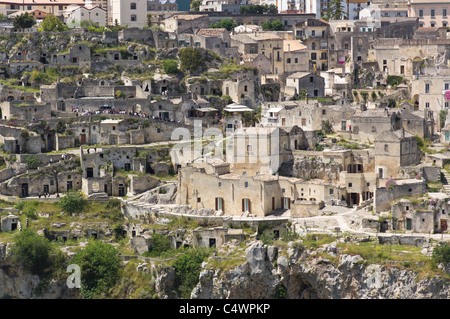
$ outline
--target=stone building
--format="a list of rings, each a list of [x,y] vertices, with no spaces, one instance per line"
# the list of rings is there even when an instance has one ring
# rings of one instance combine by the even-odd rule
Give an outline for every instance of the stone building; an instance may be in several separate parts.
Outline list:
[[[309,97],[323,97],[325,94],[325,82],[322,76],[307,72],[297,72],[286,77],[286,86],[285,91],[286,95],[296,96],[301,94],[303,89],[305,89]]]
[[[91,48],[87,45],[82,43],[73,44],[68,50],[68,53],[55,53],[50,56],[48,60],[50,64],[54,64],[65,65],[69,64],[73,65],[74,64],[80,66],[88,66],[91,61]]]
[[[208,208],[214,209],[218,215],[252,216],[263,217],[280,210],[286,211],[294,208],[294,215],[310,214],[310,205],[299,205],[303,203],[319,203],[325,200],[340,200],[345,197],[345,188],[319,181],[304,181],[300,179],[283,177],[274,175],[242,175],[231,172],[227,166],[214,166],[208,163],[202,163],[202,165],[193,164],[179,170],[179,184],[177,196],[177,203],[185,205],[189,205],[194,209]]]
[[[434,133],[435,124],[434,119],[433,112],[426,109],[427,110],[421,111],[411,111],[405,110],[400,113],[402,124],[403,129],[412,134],[429,140],[432,140]]]
[[[19,228],[20,222],[19,218],[15,215],[10,214],[10,215],[7,216],[2,218],[1,221],[1,231],[4,232],[13,231]]]
[[[299,147],[305,143],[305,139],[302,130],[298,128],[289,128],[284,129],[280,127],[249,127],[245,128],[237,129],[233,135],[233,143],[227,146],[226,154],[227,162],[231,163],[233,173],[252,176],[266,174],[273,174],[277,172],[282,163],[286,162],[292,158],[292,150]]]
[[[438,199],[426,200],[419,205],[412,202],[412,201],[406,199],[402,199],[397,202],[392,204],[393,229],[402,231],[413,232],[433,233],[444,232],[448,231],[448,221],[449,223],[448,212],[449,206],[447,201]]]
[[[374,142],[375,152],[375,172],[378,173],[380,180],[385,180],[391,178],[398,178],[400,168],[406,166],[411,166],[419,164],[420,160],[420,151],[417,146],[417,140],[415,136],[407,132],[403,129],[399,130],[388,130],[381,133],[377,136]]]
[[[269,102],[263,102],[261,106],[261,122],[262,126],[291,126],[296,125],[305,131],[313,131],[323,129],[323,122],[327,121],[331,124],[333,131],[337,132],[342,131],[348,131],[351,124],[352,115],[357,111],[353,107],[334,105],[324,105],[313,100],[304,101],[299,100],[295,101]]]
[[[386,109],[380,109],[370,109],[363,111],[359,111],[355,113],[351,119],[352,131],[352,138],[362,141],[367,142],[373,143],[376,137],[381,133],[385,131],[396,130],[400,128],[400,117],[397,112]]]
[[[8,101],[0,103],[0,114],[2,119],[15,119],[28,121],[48,119],[51,117],[51,107],[50,103],[42,104],[37,104],[32,102],[24,101]]]
[[[177,34],[184,33],[188,33],[192,34],[196,31],[200,29],[209,27],[210,23],[208,15],[200,14],[194,14],[190,15],[182,14],[176,14],[169,17],[162,21],[162,26],[164,31],[169,32],[173,32]]]
[[[256,98],[258,94],[258,80],[256,76],[258,71],[255,67],[254,69],[251,69],[238,72],[235,72],[231,78],[223,81],[222,88],[222,95],[230,96],[233,102],[238,104],[242,104],[250,107],[256,110]]]
[[[326,21],[319,19],[307,19],[306,21],[298,23],[294,28],[294,31],[297,38],[301,40],[303,44],[307,47],[309,55],[308,59],[312,61],[313,66],[313,70],[326,70],[328,67],[328,47],[329,25]]]

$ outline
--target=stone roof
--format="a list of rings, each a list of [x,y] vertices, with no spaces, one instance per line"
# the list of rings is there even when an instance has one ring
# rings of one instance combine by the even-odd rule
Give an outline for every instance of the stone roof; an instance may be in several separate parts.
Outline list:
[[[296,51],[305,50],[307,47],[304,45],[298,40],[284,40],[283,43],[283,49],[285,52],[289,52]]]
[[[269,40],[282,40],[282,38],[275,34],[271,32],[267,31],[266,32],[262,31],[263,32],[257,32],[247,33],[246,35],[251,39],[256,41]]]
[[[376,142],[397,141],[401,140],[404,138],[408,138],[415,137],[414,135],[404,130],[405,129],[395,130],[395,131],[391,129],[392,130],[387,130],[379,134],[375,139]]]
[[[256,44],[257,42],[249,37],[248,38],[248,34],[232,34],[231,37],[232,40],[238,41],[245,44]]]
[[[186,15],[180,14],[181,15],[176,15],[169,17],[172,18],[177,18],[179,20],[195,20],[200,18],[207,17],[207,15],[189,15],[191,14]]]
[[[309,75],[316,75],[310,72],[306,72],[302,71],[301,72],[297,72],[292,74],[287,77],[288,78],[302,78]],[[316,76],[318,76],[317,74]]]
[[[227,29],[221,28],[203,28],[205,29],[200,29],[197,33],[197,35],[200,35],[206,37],[221,37],[226,30]]]
[[[363,118],[370,117],[386,117],[390,115],[386,109],[370,109],[368,110],[356,113],[354,116],[355,117],[365,117]]]
[[[217,158],[208,158],[206,162],[210,165],[214,167],[228,166],[230,164],[222,160]]]
[[[242,178],[242,175],[240,175],[233,173],[229,173],[225,174],[219,175],[220,180],[221,179],[238,180]]]

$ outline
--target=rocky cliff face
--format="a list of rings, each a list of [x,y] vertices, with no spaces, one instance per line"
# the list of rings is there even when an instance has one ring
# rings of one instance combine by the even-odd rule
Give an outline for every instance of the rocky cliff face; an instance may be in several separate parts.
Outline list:
[[[69,289],[65,280],[60,281],[52,280],[46,285],[39,276],[30,274],[22,269],[22,267],[18,267],[12,264],[7,257],[9,251],[11,246],[8,244],[0,243],[0,299],[8,298],[19,299],[75,299],[79,298],[79,289]]]
[[[450,298],[450,284],[441,278],[430,278],[418,280],[417,275],[412,271],[392,267],[386,268],[379,265],[366,265],[360,256],[341,255],[337,266],[327,259],[319,256],[317,252],[294,248],[292,243],[287,251],[279,251],[276,247],[270,246],[257,242],[247,249],[245,263],[228,271],[222,272],[216,269],[210,269],[205,261],[200,280],[190,296],[195,299],[245,299],[249,298],[256,299],[273,298],[282,292],[284,297],[291,299],[439,299]],[[331,245],[322,249],[331,255],[335,255],[335,247]]]
[[[79,289],[69,289],[67,286],[65,281],[55,281],[53,280],[49,282],[47,288],[42,290],[42,293],[39,293],[43,283],[39,277],[39,276],[29,274],[21,269],[13,266],[9,262],[0,259],[0,299],[4,298],[23,299],[75,299],[79,298]]]

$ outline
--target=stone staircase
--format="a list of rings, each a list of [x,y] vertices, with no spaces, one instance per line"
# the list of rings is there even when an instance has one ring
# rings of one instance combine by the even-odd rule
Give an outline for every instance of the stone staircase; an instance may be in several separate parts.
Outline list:
[[[442,177],[443,186],[444,190],[445,193],[450,195],[450,173],[445,170],[446,169],[441,169]]]

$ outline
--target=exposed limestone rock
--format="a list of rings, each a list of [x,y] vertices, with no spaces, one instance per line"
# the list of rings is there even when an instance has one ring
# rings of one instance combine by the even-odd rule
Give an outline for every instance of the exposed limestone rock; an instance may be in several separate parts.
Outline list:
[[[324,163],[318,158],[297,157],[289,161],[282,164],[279,170],[279,174],[285,176],[290,176],[297,177],[303,179],[321,179],[329,182],[333,181],[338,180],[339,174],[342,169],[341,165],[336,163]]]
[[[313,256],[316,252],[297,248],[293,245],[288,249],[288,253],[280,252],[275,264],[270,261],[274,254],[274,248],[258,242],[248,248],[246,252],[247,261],[243,264],[230,270],[222,272],[205,267],[201,272],[198,284],[190,296],[195,299],[212,298],[249,299],[255,299],[274,298],[276,286],[283,285],[287,291],[287,299],[394,299],[448,299],[450,295],[450,285],[442,278],[427,278],[419,280],[413,271],[392,267],[387,268],[376,264],[366,265],[361,256],[341,255],[336,265],[326,258]],[[334,254],[336,248],[334,244],[323,246],[323,251]]]
[[[0,298],[31,299],[79,299],[79,289],[71,289],[67,287],[66,281],[50,281],[48,288],[39,295],[37,293],[37,289],[41,281],[39,276],[30,274],[17,267],[13,266],[8,262],[0,259]]]

